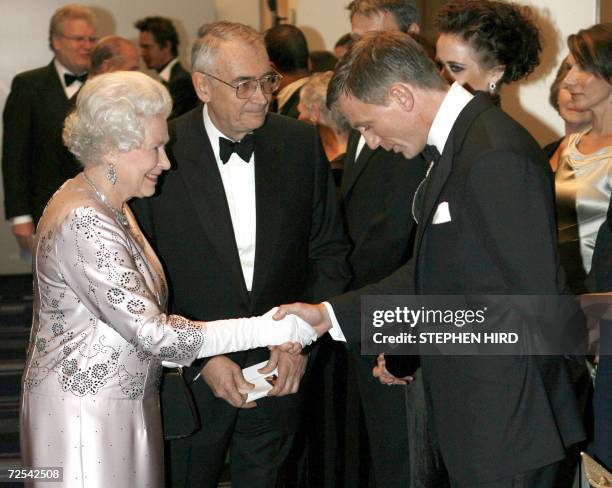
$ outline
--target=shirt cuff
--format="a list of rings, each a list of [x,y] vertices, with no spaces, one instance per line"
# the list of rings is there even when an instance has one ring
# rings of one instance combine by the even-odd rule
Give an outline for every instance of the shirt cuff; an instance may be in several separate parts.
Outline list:
[[[331,320],[332,324],[332,328],[328,332],[331,337],[335,341],[347,342],[331,305],[329,302],[323,302],[323,304],[326,308]]]
[[[10,221],[11,225],[14,226],[16,225],[28,223],[33,221],[33,219],[31,215],[21,215],[11,218]]]

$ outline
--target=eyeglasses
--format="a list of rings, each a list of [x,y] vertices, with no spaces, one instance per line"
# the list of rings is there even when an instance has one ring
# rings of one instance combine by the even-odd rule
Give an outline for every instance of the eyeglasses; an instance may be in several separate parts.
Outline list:
[[[60,34],[60,36],[71,41],[73,41],[79,44],[82,44],[88,42],[92,44],[95,44],[98,39],[97,37],[81,36],[70,36],[68,35]]]
[[[231,84],[208,73],[200,71],[201,73],[214,79],[236,90],[236,97],[240,99],[248,99],[256,92],[258,85],[264,94],[272,94],[279,87],[282,76],[278,73],[274,73],[261,77],[263,78],[242,81],[235,84]]]

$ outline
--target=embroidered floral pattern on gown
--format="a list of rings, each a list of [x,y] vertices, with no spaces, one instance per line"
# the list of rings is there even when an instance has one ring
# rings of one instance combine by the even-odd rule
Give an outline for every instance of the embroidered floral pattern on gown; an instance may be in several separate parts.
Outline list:
[[[34,317],[27,363],[23,378],[21,421],[21,443],[24,465],[35,467],[62,466],[64,470],[64,487],[161,487],[163,483],[163,445],[157,386],[161,373],[161,359],[187,365],[195,359],[204,342],[204,331],[196,324],[181,317],[165,314],[167,287],[161,266],[128,210],[129,228],[123,227],[78,177],[67,182],[50,201],[38,226],[34,284],[35,288]]]

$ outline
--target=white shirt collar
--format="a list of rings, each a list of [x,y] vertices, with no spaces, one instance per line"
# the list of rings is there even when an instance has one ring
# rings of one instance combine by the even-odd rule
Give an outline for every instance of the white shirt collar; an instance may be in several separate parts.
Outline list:
[[[82,84],[80,81],[76,80],[67,88],[64,77],[64,74],[76,75],[76,74],[67,69],[64,65],[61,64],[57,58],[54,58],[53,62],[63,88],[69,98],[75,93],[76,93]],[[70,91],[72,93],[69,95]]]
[[[219,154],[220,150],[219,139],[221,137],[231,139],[226,136],[220,131],[217,128],[212,121],[208,113],[207,104],[204,104],[203,109],[203,114],[204,126],[209,139],[216,159],[219,160],[220,158]]]
[[[307,82],[311,79],[307,76],[295,81],[287,85],[282,89],[278,92],[277,96],[278,106],[279,110],[286,104],[291,96]]]
[[[204,104],[203,109],[203,116],[204,126],[208,136],[216,159],[220,160],[219,152],[220,152],[219,138],[222,137],[233,141],[234,139],[226,135],[219,130],[212,121],[208,113],[207,104]]]
[[[171,71],[175,64],[177,64],[179,61],[178,57],[176,57],[168,63],[158,74],[159,78],[166,82],[166,83],[169,82],[171,75]]]
[[[435,145],[441,155],[445,145],[454,124],[461,112],[472,99],[473,95],[456,82],[454,82],[445,97],[437,112],[428,134],[427,144]]]

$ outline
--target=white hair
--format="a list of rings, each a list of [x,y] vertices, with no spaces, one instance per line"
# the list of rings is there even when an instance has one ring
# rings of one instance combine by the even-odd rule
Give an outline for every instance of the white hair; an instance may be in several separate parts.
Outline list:
[[[171,111],[172,101],[166,87],[143,73],[130,71],[118,71],[97,76],[86,83],[79,93],[76,104],[76,109],[66,118],[63,133],[63,139],[66,146],[84,165],[100,163],[106,154],[116,152],[125,152],[142,147],[144,140],[144,121],[157,116],[167,118]]]
[[[326,72],[316,73],[310,76],[308,80],[303,86],[300,92],[300,100],[311,112],[314,107],[318,109],[323,119],[323,123],[339,134],[350,130],[350,125],[341,113],[334,107],[330,110],[326,105],[327,89],[329,82],[333,75],[331,70]]]
[[[192,72],[196,71],[209,73],[214,70],[214,65],[219,48],[222,42],[227,41],[240,41],[265,51],[265,46],[262,35],[249,26],[243,24],[225,21],[220,21],[202,25],[198,30],[198,39],[194,42],[191,52],[191,60]]]

